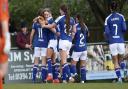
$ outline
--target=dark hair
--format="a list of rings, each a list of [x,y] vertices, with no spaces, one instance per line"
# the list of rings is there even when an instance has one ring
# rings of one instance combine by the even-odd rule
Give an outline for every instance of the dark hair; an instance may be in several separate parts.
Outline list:
[[[43,16],[44,9],[42,8],[40,8],[37,13],[38,16]]]
[[[41,17],[46,18],[44,16],[44,12],[47,12],[51,14],[51,10],[48,8],[43,8],[45,9],[41,8],[38,10],[38,16],[43,16]]]
[[[111,9],[114,11],[116,11],[118,6],[117,2],[113,1],[111,4]]]
[[[51,12],[50,8],[44,8],[43,11],[43,13],[47,11],[47,12],[51,13]]]
[[[20,26],[22,28],[27,27],[27,25],[26,21],[21,21]]]
[[[81,15],[81,14],[78,13],[76,16],[76,17],[78,20],[81,27],[81,30],[84,35],[84,33],[86,28],[84,22],[83,23],[83,19]]]
[[[66,19],[66,32],[69,36],[70,30],[70,15],[68,6],[66,4],[62,4],[60,7],[61,10],[65,13]]]

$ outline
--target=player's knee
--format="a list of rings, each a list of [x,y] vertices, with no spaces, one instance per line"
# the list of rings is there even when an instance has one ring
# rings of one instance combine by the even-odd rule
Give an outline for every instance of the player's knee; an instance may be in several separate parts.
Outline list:
[[[81,60],[80,62],[80,66],[85,66],[86,64],[85,60]]]
[[[72,65],[76,65],[77,63],[77,61],[73,59],[71,62]]]

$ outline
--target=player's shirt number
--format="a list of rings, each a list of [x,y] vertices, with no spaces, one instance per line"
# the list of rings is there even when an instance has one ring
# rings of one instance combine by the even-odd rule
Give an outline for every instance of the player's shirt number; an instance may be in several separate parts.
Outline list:
[[[117,24],[113,24],[113,27],[115,27],[114,31],[115,29],[115,37],[117,35],[117,31],[118,27]]]
[[[85,38],[83,34],[81,32],[80,37],[80,44],[83,45],[85,43],[83,42],[84,38]]]
[[[43,31],[42,28],[38,28],[38,35],[39,33],[38,37],[40,38],[43,38],[43,33],[42,35]]]

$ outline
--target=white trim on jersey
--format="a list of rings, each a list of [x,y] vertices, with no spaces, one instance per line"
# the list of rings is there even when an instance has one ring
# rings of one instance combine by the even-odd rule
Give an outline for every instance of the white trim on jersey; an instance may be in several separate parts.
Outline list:
[[[61,15],[63,16],[60,16],[54,21],[57,25],[58,23],[65,15]]]
[[[125,20],[125,19],[123,15],[119,13],[116,14],[120,15],[123,19],[124,22]]]
[[[112,14],[110,14],[105,20],[105,24],[103,25],[107,25],[107,22],[110,17]]]
[[[60,28],[59,27],[60,25],[58,23],[57,28],[60,33]]]
[[[49,20],[53,18],[54,17],[48,17],[47,20]]]

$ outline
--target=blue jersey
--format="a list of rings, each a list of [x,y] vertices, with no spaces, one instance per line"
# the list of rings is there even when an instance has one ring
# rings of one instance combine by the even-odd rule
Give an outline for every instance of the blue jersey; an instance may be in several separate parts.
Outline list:
[[[32,29],[36,30],[35,31],[33,45],[35,47],[42,47],[47,48],[48,44],[48,38],[47,40],[48,35],[47,37],[48,34],[47,29],[42,29],[41,25],[40,24],[36,22],[37,23],[33,23]]]
[[[85,29],[82,33],[81,28],[81,27],[79,23],[77,24],[76,25],[76,33],[74,39],[75,40],[74,43],[74,47],[73,47],[75,52],[81,52],[87,50],[86,39],[87,35],[86,37],[86,34],[88,30],[86,26]]]
[[[54,33],[50,30],[48,32],[48,39],[50,40],[54,39],[55,41],[57,38],[56,34]],[[48,24],[52,24],[54,21],[52,17],[50,17],[46,20],[48,20]]]
[[[124,16],[118,13],[114,12],[112,13],[106,18],[105,23],[105,34],[107,37],[107,41],[108,39],[109,44],[118,43],[124,43],[124,33],[126,30],[126,25],[125,21]]]
[[[63,40],[67,40],[72,41],[72,39],[71,34],[68,35],[66,32],[66,16],[64,14],[63,16],[59,16],[55,21],[54,23],[58,26],[58,29],[60,29],[60,39]],[[72,31],[72,28],[75,23],[74,19],[72,18],[70,18],[70,33]]]

